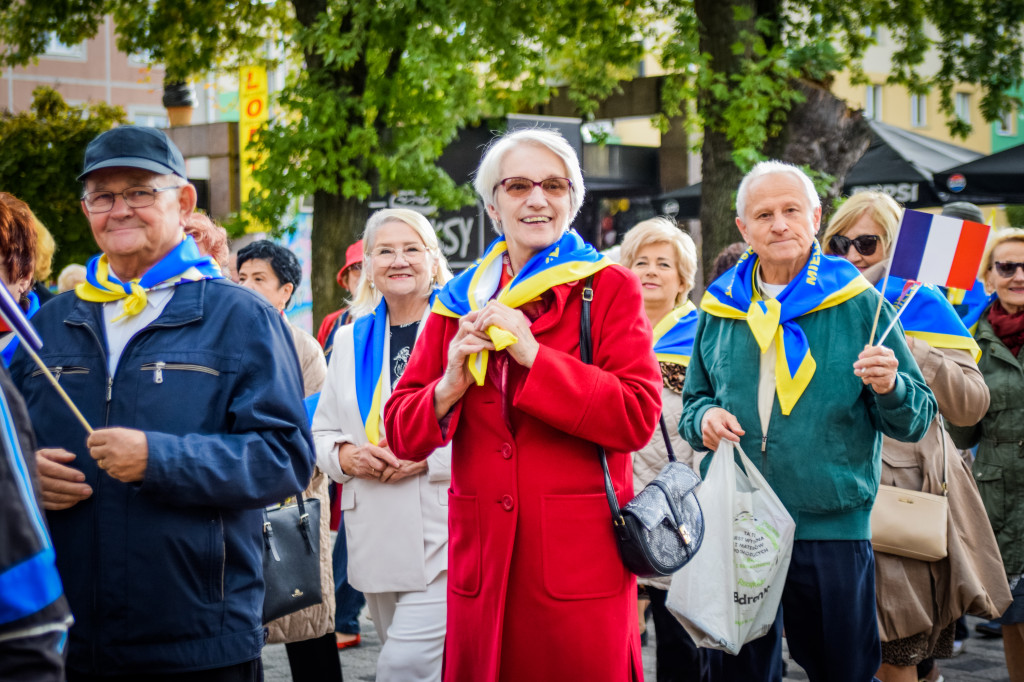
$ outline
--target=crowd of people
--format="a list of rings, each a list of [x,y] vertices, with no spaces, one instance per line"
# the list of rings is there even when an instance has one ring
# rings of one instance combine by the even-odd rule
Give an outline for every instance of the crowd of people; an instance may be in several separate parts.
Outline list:
[[[231,255],[225,230],[199,212],[181,153],[161,131],[122,125],[93,139],[84,158],[82,208],[101,252],[59,296],[40,302],[34,285],[48,276],[53,240],[23,202],[0,192],[0,278],[44,340],[37,358],[11,334],[0,340],[11,376],[0,370],[4,542],[0,548],[0,679],[261,681],[263,644],[283,641],[295,681],[342,680],[339,650],[360,645],[359,613],[365,603],[382,644],[375,675],[381,681],[642,680],[641,635],[649,603],[656,633],[657,681],[782,680],[782,637],[810,680],[938,680],[936,660],[954,655],[963,614],[999,619],[1011,680],[1024,680],[1024,517],[1016,505],[1024,448],[1024,230],[1001,230],[990,242],[974,291],[911,286],[887,275],[902,208],[886,194],[867,191],[844,200],[821,234],[822,206],[812,183],[799,168],[772,160],[755,165],[736,191],[738,242],[721,253],[701,302],[691,301],[700,259],[694,241],[669,218],[645,220],[626,233],[615,259],[594,249],[570,227],[586,195],[577,153],[558,133],[534,128],[501,135],[484,152],[473,183],[498,236],[474,265],[453,277],[429,220],[413,210],[385,209],[371,214],[360,241],[347,247],[337,282],[350,293],[346,307],[325,319],[315,339],[283,315],[303,278],[296,255],[272,241],[256,240]],[[672,576],[636,579],[619,558],[607,496],[624,506],[674,456],[703,475],[722,440],[741,444],[796,522],[792,556],[773,626],[734,655],[698,647],[665,604]],[[298,495],[319,501],[320,602],[268,623],[263,618],[264,509]],[[871,510],[880,484],[947,497],[947,556],[929,562],[873,550]],[[898,318],[901,323],[878,343],[874,333]],[[595,444],[607,453],[608,492]],[[580,357],[585,338],[593,345],[590,363]]]

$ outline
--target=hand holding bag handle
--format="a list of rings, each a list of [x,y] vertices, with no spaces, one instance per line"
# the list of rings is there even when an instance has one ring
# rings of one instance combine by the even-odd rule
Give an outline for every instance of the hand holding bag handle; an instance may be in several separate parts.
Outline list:
[[[654,480],[622,509],[617,501],[604,448],[596,443],[604,475],[604,484],[619,552],[627,569],[640,576],[670,575],[687,563],[694,555],[702,542],[704,531],[703,517],[695,493],[701,479],[687,466],[676,461],[663,415],[659,415],[660,428],[665,441],[669,462]],[[583,362],[592,365],[592,349],[590,304],[593,299],[592,276],[585,282],[580,323],[580,355]]]

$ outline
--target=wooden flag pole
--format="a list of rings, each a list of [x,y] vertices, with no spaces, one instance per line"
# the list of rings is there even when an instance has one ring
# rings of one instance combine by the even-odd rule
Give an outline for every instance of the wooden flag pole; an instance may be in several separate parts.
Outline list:
[[[75,416],[85,429],[90,436],[94,431],[80,411],[67,394],[45,364],[29,344],[22,341],[21,347],[30,355],[56,390]]]

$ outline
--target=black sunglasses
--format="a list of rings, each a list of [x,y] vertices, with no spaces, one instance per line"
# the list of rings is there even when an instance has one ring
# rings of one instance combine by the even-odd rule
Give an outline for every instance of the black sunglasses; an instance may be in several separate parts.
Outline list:
[[[1002,261],[993,263],[994,268],[999,275],[1004,278],[1012,278],[1018,268],[1024,269],[1024,262],[1018,262]]]
[[[876,235],[862,235],[852,239],[839,235],[833,235],[829,241],[830,250],[837,255],[846,255],[851,245],[863,256],[870,256],[874,254],[880,241],[880,237]]]

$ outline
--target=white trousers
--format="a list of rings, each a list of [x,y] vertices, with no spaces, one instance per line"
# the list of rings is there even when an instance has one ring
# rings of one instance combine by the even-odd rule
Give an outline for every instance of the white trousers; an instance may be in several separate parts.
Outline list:
[[[365,593],[366,599],[375,628],[383,644],[377,664],[376,682],[440,682],[446,628],[447,571],[443,571],[423,591],[403,592]]]

